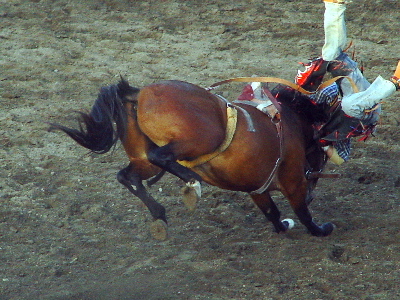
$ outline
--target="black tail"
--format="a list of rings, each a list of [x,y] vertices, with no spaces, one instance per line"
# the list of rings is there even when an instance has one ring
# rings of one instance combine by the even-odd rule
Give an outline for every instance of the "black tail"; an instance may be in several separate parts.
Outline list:
[[[128,101],[126,96],[135,96],[140,90],[131,86],[123,78],[117,85],[113,85],[106,87],[102,87],[98,96],[89,114],[84,113],[80,113],[79,124],[79,129],[73,129],[57,124],[51,124],[50,130],[56,129],[61,130],[67,134],[79,144],[93,152],[101,154],[108,152],[120,137],[122,140],[125,134],[126,118],[126,112],[123,104]],[[116,126],[114,126],[114,121]]]

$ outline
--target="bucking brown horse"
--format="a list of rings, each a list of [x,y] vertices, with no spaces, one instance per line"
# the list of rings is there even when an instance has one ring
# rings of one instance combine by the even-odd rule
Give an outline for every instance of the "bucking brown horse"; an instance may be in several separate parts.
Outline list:
[[[120,139],[129,159],[129,165],[118,173],[117,178],[129,191],[142,200],[155,220],[166,224],[167,220],[164,207],[154,200],[143,185],[143,181],[159,177],[166,171],[182,179],[187,185],[185,194],[190,200],[201,195],[201,181],[223,189],[247,192],[266,217],[273,225],[276,232],[283,232],[292,226],[292,220],[281,220],[279,211],[270,195],[270,191],[279,190],[289,201],[292,208],[300,221],[313,236],[328,236],[334,227],[330,222],[319,226],[314,222],[307,206],[317,179],[306,175],[323,169],[326,159],[325,155],[314,139],[314,132],[310,118],[296,110],[293,104],[298,94],[285,87],[277,88],[274,95],[280,106],[280,120],[274,122],[261,111],[245,102],[231,103],[207,90],[192,84],[180,81],[162,81],[138,89],[130,86],[127,81],[121,80],[118,84],[102,88],[90,112],[81,114],[80,129],[76,130],[55,124],[51,127],[64,131],[79,144],[96,153],[107,153]]]

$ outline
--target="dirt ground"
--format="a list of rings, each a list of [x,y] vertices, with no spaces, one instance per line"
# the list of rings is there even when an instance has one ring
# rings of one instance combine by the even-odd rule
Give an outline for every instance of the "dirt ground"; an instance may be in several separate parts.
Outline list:
[[[332,221],[337,227],[331,236],[324,238],[311,237],[300,224],[286,234],[276,234],[246,194],[204,186],[204,195],[195,212],[188,212],[181,202],[181,181],[167,175],[149,191],[166,207],[169,220],[169,239],[162,242],[152,239],[149,232],[150,214],[114,177],[128,162],[120,146],[112,153],[101,156],[92,155],[59,132],[47,132],[47,121],[76,126],[74,110],[89,110],[100,87],[116,83],[122,74],[137,88],[162,79],[181,79],[204,87],[220,80],[236,76],[266,75],[292,80],[300,63],[318,54],[323,43],[323,4],[316,0],[254,1],[178,1],[0,0],[0,163],[0,299],[331,299],[400,299],[399,176],[399,98],[398,94],[384,101],[381,123],[375,136],[366,142],[354,142],[351,159],[342,166],[327,165],[328,171],[342,173],[341,179],[320,179],[311,211],[318,222]],[[379,74],[386,78],[391,75],[399,57],[400,4],[398,0],[355,0],[347,9],[348,34],[355,47],[357,60],[363,63],[366,77],[372,80]],[[277,192],[274,197],[284,217],[296,218],[285,200]],[[233,100],[242,88],[238,83],[220,91],[227,98]]]

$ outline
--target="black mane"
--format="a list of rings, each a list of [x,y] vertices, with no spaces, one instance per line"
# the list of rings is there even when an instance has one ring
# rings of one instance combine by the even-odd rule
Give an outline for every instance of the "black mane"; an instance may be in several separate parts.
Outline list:
[[[276,97],[279,102],[284,103],[288,107],[295,112],[302,118],[307,121],[311,123],[324,123],[328,121],[328,117],[324,111],[313,102],[311,100],[309,97],[292,88],[283,85],[279,85],[272,89],[271,93]]]

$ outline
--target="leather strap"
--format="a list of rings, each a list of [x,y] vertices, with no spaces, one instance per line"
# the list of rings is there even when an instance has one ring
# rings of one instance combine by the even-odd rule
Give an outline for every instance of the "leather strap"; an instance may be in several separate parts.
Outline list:
[[[257,105],[256,108],[261,111],[265,108],[271,105],[273,105],[273,104],[270,100],[266,100],[268,101],[265,101]]]
[[[281,122],[276,122],[278,123],[275,123],[279,139],[279,148],[280,152],[279,156],[275,162],[274,168],[272,170],[269,176],[262,186],[258,189],[251,192],[250,194],[261,194],[265,192],[271,184],[279,167],[282,160],[283,154],[283,138],[282,127]]]

